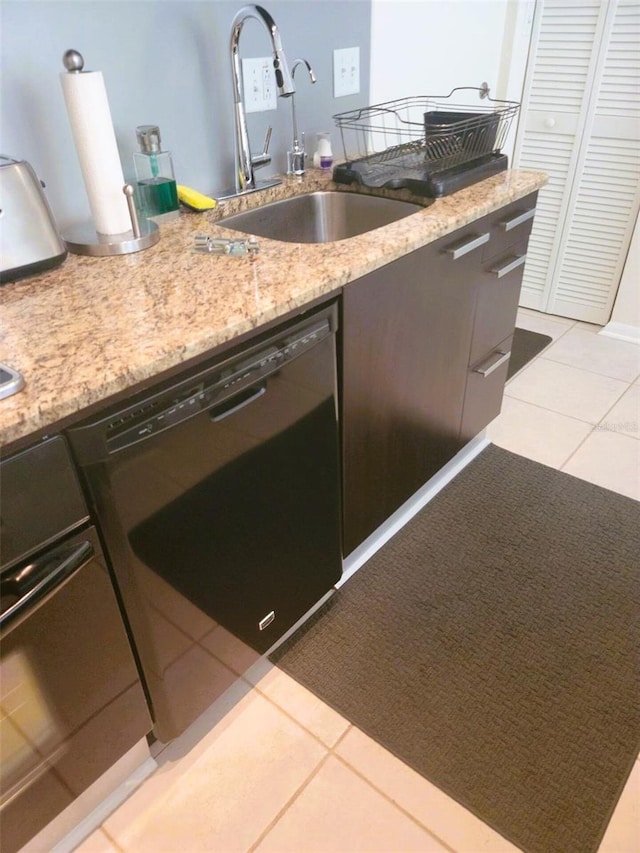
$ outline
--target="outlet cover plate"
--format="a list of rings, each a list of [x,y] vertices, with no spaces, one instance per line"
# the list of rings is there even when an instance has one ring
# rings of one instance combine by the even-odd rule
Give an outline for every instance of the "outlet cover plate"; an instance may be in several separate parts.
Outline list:
[[[243,95],[246,113],[268,111],[277,109],[276,83],[272,57],[263,57],[259,58],[242,58]]]
[[[334,97],[339,97],[356,94],[360,92],[360,47],[350,47],[352,48],[337,49],[333,51],[334,79]]]

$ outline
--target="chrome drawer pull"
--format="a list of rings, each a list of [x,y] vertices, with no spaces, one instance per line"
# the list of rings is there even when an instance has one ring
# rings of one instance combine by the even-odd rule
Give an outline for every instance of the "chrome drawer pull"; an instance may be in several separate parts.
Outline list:
[[[490,357],[484,365],[474,368],[473,372],[480,374],[485,378],[492,374],[492,373],[510,359],[511,352],[497,351]],[[497,356],[497,360],[493,361],[492,360]]]
[[[525,263],[527,255],[525,254],[518,257],[501,267],[491,269],[490,272],[494,274],[499,278],[503,277]]]
[[[535,216],[537,208],[534,207],[515,217],[514,218],[500,223],[500,226],[507,232],[527,221],[531,219]]]
[[[488,242],[490,238],[490,233],[488,232],[462,244],[446,250],[454,261]]]

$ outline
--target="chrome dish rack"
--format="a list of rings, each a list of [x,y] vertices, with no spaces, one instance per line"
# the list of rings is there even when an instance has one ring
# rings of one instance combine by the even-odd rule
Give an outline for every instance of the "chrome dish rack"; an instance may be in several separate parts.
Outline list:
[[[375,188],[407,188],[415,193],[432,197],[447,194],[507,168],[507,157],[500,153],[513,119],[521,108],[518,102],[490,99],[487,83],[479,87],[457,87],[445,96],[418,96],[399,99],[334,115],[334,121],[340,132],[345,161],[334,168],[334,179],[340,183],[356,183]],[[460,92],[468,99],[468,92],[476,92],[484,103],[460,103]]]

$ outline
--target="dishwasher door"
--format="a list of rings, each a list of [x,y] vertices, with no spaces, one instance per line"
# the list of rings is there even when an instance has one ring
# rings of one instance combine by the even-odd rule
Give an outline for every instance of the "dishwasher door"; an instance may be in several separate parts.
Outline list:
[[[267,340],[104,419],[70,432],[69,437],[95,503],[142,666],[158,737],[165,741],[179,734],[237,677],[333,587],[341,573],[339,475],[335,349],[336,310],[334,306],[273,334]]]

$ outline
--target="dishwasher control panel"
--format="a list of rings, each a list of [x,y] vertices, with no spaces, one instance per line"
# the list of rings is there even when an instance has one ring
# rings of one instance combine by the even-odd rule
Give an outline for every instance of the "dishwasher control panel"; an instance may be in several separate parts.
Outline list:
[[[127,409],[112,418],[106,425],[106,443],[108,452],[113,453],[147,438],[228,400],[244,390],[257,386],[278,370],[281,365],[296,358],[332,333],[330,318],[323,318],[291,330],[274,340],[194,377],[146,401],[144,405]]]

